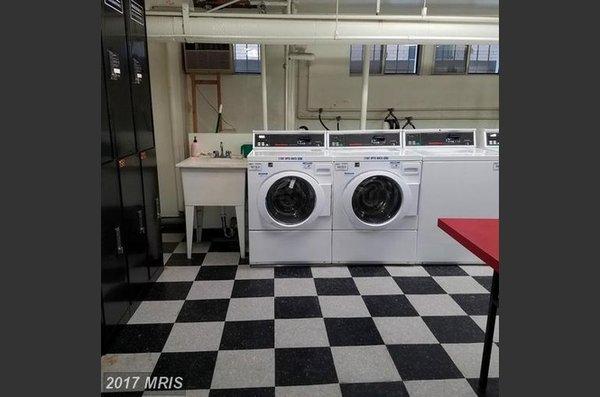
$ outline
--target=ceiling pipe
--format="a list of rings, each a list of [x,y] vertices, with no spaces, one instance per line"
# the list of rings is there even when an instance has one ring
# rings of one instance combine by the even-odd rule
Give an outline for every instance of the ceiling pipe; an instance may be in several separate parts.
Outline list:
[[[267,89],[267,85],[266,62],[266,47],[265,43],[260,45],[261,67],[261,77],[262,99],[263,123],[263,128],[265,131],[268,130],[268,122]]]
[[[211,13],[218,10],[222,9],[239,2],[240,0],[232,0],[232,1],[225,3],[209,10],[204,13]]]
[[[360,127],[361,131],[366,129],[367,112],[368,99],[369,77],[370,62],[371,54],[371,45],[363,45],[362,48],[362,93],[361,108]]]

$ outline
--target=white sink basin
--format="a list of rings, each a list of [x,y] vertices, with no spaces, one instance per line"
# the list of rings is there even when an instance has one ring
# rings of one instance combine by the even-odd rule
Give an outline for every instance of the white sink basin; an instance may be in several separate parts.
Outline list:
[[[247,165],[247,162],[245,158],[216,158],[205,156],[201,157],[190,157],[181,162],[175,165],[179,168],[241,168],[245,169]]]

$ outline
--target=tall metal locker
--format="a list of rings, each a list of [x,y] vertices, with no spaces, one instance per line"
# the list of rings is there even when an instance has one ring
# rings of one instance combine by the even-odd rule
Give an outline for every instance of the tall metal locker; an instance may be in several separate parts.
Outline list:
[[[124,247],[126,253],[129,273],[130,290],[134,295],[140,290],[135,284],[148,282],[150,278],[149,269],[147,262],[147,248],[146,223],[144,205],[141,168],[138,153],[131,156],[118,160],[118,164],[121,190],[122,236]]]
[[[112,143],[109,118],[108,113],[108,106],[106,96],[106,89],[104,73],[104,67],[102,67],[101,74],[101,163],[104,163],[113,159],[112,147]]]
[[[162,238],[160,228],[160,208],[157,166],[156,149],[152,149],[140,152],[140,157],[142,169],[145,209],[147,230],[148,248],[148,258],[151,278],[159,268],[163,266]]]
[[[119,182],[116,162],[110,162],[101,166],[101,274],[101,284],[103,319],[104,325],[115,325],[127,311],[130,303],[128,297],[128,278],[127,267],[123,245],[123,232],[121,228],[121,207]]]
[[[116,152],[116,157],[121,158],[136,152],[135,138],[132,109],[128,55],[123,0],[101,0],[102,7],[101,29],[102,47],[108,106]]]
[[[125,0],[124,4],[128,43],[131,90],[133,105],[133,111],[137,148],[138,152],[154,147],[153,123],[151,101],[148,60],[147,53],[146,34],[144,2],[141,0]]]

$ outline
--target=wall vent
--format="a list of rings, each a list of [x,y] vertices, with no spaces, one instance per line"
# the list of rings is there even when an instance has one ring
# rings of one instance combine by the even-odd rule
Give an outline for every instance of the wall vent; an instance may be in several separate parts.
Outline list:
[[[184,66],[185,72],[189,74],[229,74],[233,73],[232,45],[228,44],[192,43],[183,43]]]

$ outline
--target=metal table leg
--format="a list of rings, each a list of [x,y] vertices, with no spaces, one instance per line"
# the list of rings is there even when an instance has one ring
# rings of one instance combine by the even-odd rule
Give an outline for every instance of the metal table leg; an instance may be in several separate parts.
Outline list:
[[[485,395],[487,385],[489,368],[493,343],[493,337],[496,318],[497,309],[499,305],[499,274],[495,271],[493,275],[489,306],[486,329],[484,344],[483,354],[478,387],[480,392]]]

